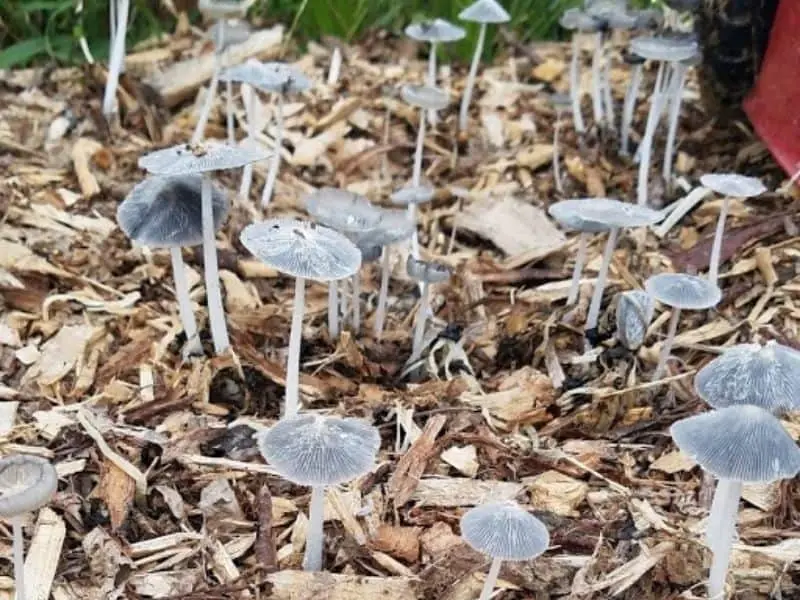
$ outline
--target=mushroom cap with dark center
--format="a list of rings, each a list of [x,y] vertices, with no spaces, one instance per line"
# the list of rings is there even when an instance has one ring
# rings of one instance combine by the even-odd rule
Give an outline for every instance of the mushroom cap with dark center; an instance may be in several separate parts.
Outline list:
[[[427,110],[443,110],[449,103],[449,97],[447,93],[440,88],[426,85],[416,85],[408,84],[401,87],[401,96],[405,102],[413,106]]]
[[[458,17],[461,20],[489,24],[504,23],[511,20],[509,13],[495,0],[478,0],[461,11]]]
[[[308,213],[322,224],[344,233],[364,233],[370,231],[376,227],[381,217],[381,211],[370,203],[366,197],[348,191],[335,188],[324,187],[308,195],[305,200],[306,209]]]
[[[645,290],[652,297],[663,304],[680,309],[699,310],[707,309],[716,306],[721,299],[722,294],[720,288],[714,283],[702,277],[680,273],[663,273],[650,277],[645,283]]]
[[[211,26],[207,32],[208,39],[211,39],[217,52],[221,52],[231,46],[242,43],[248,40],[252,33],[252,29],[247,21],[240,19],[220,19]]]
[[[575,8],[570,8],[563,13],[559,21],[561,27],[568,30],[577,31],[590,32],[599,30],[604,25],[601,21],[591,16],[582,10]]]
[[[489,502],[476,507],[464,514],[460,522],[462,537],[474,549],[493,558],[512,561],[523,561],[537,557],[547,550],[549,543],[549,534],[544,524],[513,501]]]
[[[375,228],[363,235],[359,241],[362,245],[368,243],[380,246],[387,246],[405,240],[410,239],[416,229],[416,223],[409,218],[405,210],[389,210],[385,209],[381,211],[381,217]]]
[[[800,471],[800,451],[779,420],[768,411],[752,405],[736,405],[676,421],[670,428],[673,439],[682,452],[690,457],[715,477],[750,483],[768,482],[793,477]]]
[[[451,269],[447,266],[441,263],[416,259],[411,255],[409,255],[406,262],[406,266],[407,274],[412,278],[418,281],[429,283],[438,283],[449,279],[451,275]]]
[[[758,196],[768,190],[758,178],[750,177],[734,173],[719,174],[715,173],[702,175],[699,182],[705,187],[720,195],[735,198],[748,198]]]
[[[447,43],[457,41],[465,37],[466,33],[465,30],[446,20],[440,18],[409,24],[405,29],[406,35],[417,41],[432,43]]]
[[[58,477],[55,469],[50,462],[40,457],[29,455],[11,455],[0,460],[0,518],[10,518],[39,509],[50,501],[57,489]]]
[[[427,203],[431,201],[435,195],[435,189],[429,186],[421,185],[419,186],[409,186],[400,189],[391,194],[390,199],[393,204],[401,206],[416,205]]]
[[[166,176],[188,175],[214,171],[240,168],[248,164],[270,158],[270,153],[266,151],[250,145],[235,146],[215,141],[207,141],[199,144],[180,144],[152,152],[141,157],[138,162],[139,167],[155,175]]]
[[[301,414],[280,421],[257,437],[258,448],[265,459],[283,477],[295,484],[314,487],[340,484],[354,479],[367,473],[372,469],[381,442],[378,430],[363,420],[350,418],[329,417],[311,414]]]
[[[700,51],[697,42],[692,38],[684,36],[640,36],[630,41],[630,50],[646,59],[660,61],[678,62],[686,60],[696,55]]]
[[[182,175],[184,176],[166,177],[150,176],[135,186],[118,208],[117,221],[123,232],[136,244],[153,248],[163,248],[201,245],[203,241],[201,195],[202,177],[198,175]],[[229,204],[223,191],[212,185],[212,211],[215,231],[220,229],[228,213]]]
[[[597,232],[607,230],[611,228],[632,227],[651,225],[661,220],[662,216],[660,212],[645,207],[608,198],[584,198],[563,200],[550,206],[548,210],[551,216],[569,228],[587,232]]]
[[[621,343],[630,350],[636,350],[642,345],[649,325],[652,320],[655,307],[654,299],[644,291],[638,290],[632,290],[620,293],[616,313],[616,334]]]
[[[349,277],[356,273],[361,263],[361,255],[354,243],[335,230],[309,222],[286,218],[277,218],[251,224],[244,228],[240,236],[241,242],[253,255],[272,268],[295,277],[320,281],[332,281]]]
[[[800,411],[800,352],[770,340],[763,346],[757,343],[736,345],[725,350],[723,354],[709,363],[696,374],[694,382],[695,390],[702,399],[715,408],[722,408],[733,405],[755,405],[771,412]]]

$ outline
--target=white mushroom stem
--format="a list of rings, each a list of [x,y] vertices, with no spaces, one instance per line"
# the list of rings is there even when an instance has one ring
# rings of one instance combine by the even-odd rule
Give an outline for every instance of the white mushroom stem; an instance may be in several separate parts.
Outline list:
[[[389,246],[384,246],[381,262],[381,279],[379,296],[374,325],[375,332],[375,336],[378,340],[382,335],[385,323],[388,293],[388,287],[391,268],[390,261],[390,251]]]
[[[13,530],[13,549],[14,571],[14,583],[16,594],[15,600],[25,600],[26,596],[25,588],[24,565],[24,547],[23,524],[23,517],[19,515],[11,518]]]
[[[309,520],[306,541],[306,545],[303,563],[304,570],[309,571],[322,571],[324,536],[324,510],[325,486],[313,486],[311,492],[311,497],[309,511]]]
[[[563,194],[563,182],[561,174],[559,144],[560,132],[562,119],[561,118],[561,109],[557,109],[556,114],[556,119],[554,127],[553,150],[553,166],[555,186],[556,190],[559,194]]]
[[[658,70],[644,135],[639,148],[640,156],[638,176],[637,203],[641,206],[647,205],[648,193],[648,183],[650,160],[654,136],[661,114],[666,93],[663,88],[665,79],[665,62],[660,62]]]
[[[421,109],[420,114],[421,116],[416,145],[412,174],[412,187],[418,187],[421,185],[421,176],[423,151],[426,123],[425,111]],[[415,228],[411,238],[411,249],[412,255],[415,259],[419,260],[419,245],[417,229]],[[410,203],[407,210],[409,218],[416,225],[416,203]]]
[[[203,250],[206,293],[209,317],[209,324],[216,354],[222,354],[230,345],[224,312],[218,269],[218,265],[213,214],[212,189],[210,178],[204,174],[202,178],[202,187],[201,204],[203,235]]]
[[[118,0],[110,0],[109,5],[109,22],[110,42],[109,46],[112,50],[115,44],[117,25],[117,4]]]
[[[437,60],[436,54],[437,50],[437,42],[431,42],[428,65],[427,79],[426,84],[431,87],[436,87],[436,82]],[[428,119],[432,127],[436,125],[436,111],[432,110],[428,110]]]
[[[685,82],[688,68],[685,64],[678,62],[673,67],[673,72],[669,94],[670,100],[668,122],[668,132],[666,141],[662,175],[668,190],[671,189],[671,184],[672,168],[674,156],[674,150]]]
[[[603,43],[603,33],[598,31],[595,35],[595,47],[593,53],[591,70],[592,84],[592,104],[595,123],[599,125],[603,120],[603,106],[601,86],[601,67]]]
[[[286,386],[285,418],[291,417],[297,414],[299,410],[299,376],[300,350],[302,335],[302,328],[304,313],[305,279],[298,277],[295,283],[295,294],[292,315],[287,365]]]
[[[587,317],[586,330],[593,330],[597,325],[599,317],[603,294],[605,287],[609,268],[612,258],[619,232],[619,228],[612,228],[609,232],[599,272],[597,278]]]
[[[116,25],[113,31],[113,43],[110,56],[108,77],[105,88],[102,108],[103,114],[107,117],[113,115],[116,109],[116,94],[119,78],[125,58],[125,45],[127,24],[129,12],[129,0],[119,0],[119,4],[116,7]]]
[[[574,305],[577,301],[579,293],[581,277],[586,257],[588,242],[588,234],[585,232],[581,232],[578,241],[578,248],[573,271],[571,283],[566,303],[567,306]]]
[[[486,576],[485,581],[479,600],[489,600],[496,585],[502,563],[502,559],[498,558],[493,558],[490,568]]]
[[[715,284],[717,283],[720,265],[722,244],[727,215],[729,211],[730,198],[726,197],[724,199],[716,225],[715,234],[712,245],[709,268],[709,281]]]
[[[181,323],[187,340],[185,348],[186,352],[191,355],[198,355],[203,353],[202,346],[198,334],[196,321],[192,306],[188,281],[180,247],[171,247],[170,251],[176,295]]]
[[[339,311],[338,292],[337,287],[338,283],[335,281],[328,282],[328,325],[330,337],[335,340],[339,335]]]
[[[487,27],[487,23],[482,23],[479,32],[465,88],[463,94],[459,114],[459,131],[467,131],[469,109],[478,69],[484,47]]]
[[[707,539],[713,554],[708,586],[709,600],[724,600],[725,582],[736,528],[739,500],[743,486],[741,482],[732,480],[719,479],[712,505],[712,511],[709,517],[709,528],[707,532]],[[714,531],[710,530],[713,522]]]
[[[666,370],[666,365],[670,355],[676,333],[681,311],[679,308],[673,308],[671,317],[668,326],[667,336],[662,345],[657,366],[653,376],[653,381],[660,381]]]
[[[191,143],[196,144],[201,142],[204,138],[205,130],[217,92],[222,64],[221,48],[224,48],[225,40],[225,25],[224,20],[220,20],[218,45],[215,50],[214,61],[214,68],[211,79],[196,126],[191,139]]]
[[[629,154],[630,134],[636,103],[642,79],[642,63],[634,64],[625,97],[624,102],[621,129],[621,152],[624,156]]]
[[[352,318],[353,332],[357,334],[360,329],[361,319],[360,278],[359,272],[357,272],[352,276],[353,302],[353,314]]]
[[[570,95],[572,102],[572,111],[575,131],[580,134],[584,133],[585,126],[581,109],[580,67],[579,62],[580,53],[579,42],[579,36],[573,33],[572,40],[572,54],[570,66],[569,77]]]
[[[229,78],[226,82],[226,113],[227,139],[229,144],[234,144],[235,140],[234,123],[233,94],[233,83]]]
[[[245,101],[245,106],[247,125],[247,137],[249,141],[254,141],[256,136],[255,117],[255,108],[256,94],[255,89],[244,84],[240,88]],[[239,194],[240,198],[245,199],[249,197],[250,191],[252,184],[253,168],[253,164],[250,163],[244,166]]]
[[[416,360],[421,355],[427,317],[429,312],[429,283],[423,280],[422,285],[421,297],[419,309],[417,313],[416,318],[412,349],[411,361]]]
[[[261,199],[262,208],[267,208],[271,200],[277,176],[280,163],[280,156],[284,133],[283,104],[283,94],[278,94],[276,113],[276,118],[277,130],[273,153]]]
[[[611,57],[606,54],[602,72],[603,95],[605,110],[605,116],[608,128],[613,132],[615,129],[615,109],[610,78]]]

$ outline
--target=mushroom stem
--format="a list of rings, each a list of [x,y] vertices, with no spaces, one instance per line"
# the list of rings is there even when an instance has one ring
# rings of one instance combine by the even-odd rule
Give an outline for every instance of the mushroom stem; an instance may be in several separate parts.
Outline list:
[[[299,410],[299,373],[300,351],[304,312],[305,280],[298,276],[295,283],[295,293],[291,323],[286,380],[286,399],[284,417],[293,417]]]
[[[219,82],[219,78],[221,69],[221,61],[219,53],[215,53],[215,64],[214,69],[207,93],[191,139],[192,144],[200,143],[204,137],[205,130],[216,94]]]
[[[710,600],[724,600],[725,582],[732,546],[735,534],[739,500],[743,484],[739,481],[720,479],[718,482],[712,507],[712,513],[709,517],[709,527],[714,524],[714,531],[708,530],[707,535],[708,542],[713,554],[708,586]],[[714,515],[715,507],[718,513]]]
[[[309,520],[307,534],[306,545],[303,563],[304,570],[309,571],[318,571],[322,570],[323,556],[324,528],[324,510],[325,486],[313,486],[311,490],[311,496],[309,510]]]
[[[412,186],[417,187],[421,185],[421,177],[423,150],[426,124],[425,110],[420,111],[421,116],[416,145],[412,175]],[[412,255],[415,259],[419,260],[419,244],[416,226],[411,238],[411,247]],[[412,203],[408,205],[408,216],[416,225],[416,204]]]
[[[642,64],[634,64],[624,101],[621,129],[621,153],[627,156],[629,153],[630,133],[636,102],[641,84],[642,76]]]
[[[283,109],[283,94],[278,95],[276,114],[277,131],[272,158],[263,191],[261,200],[262,208],[267,208],[271,200],[278,172],[280,161],[280,154],[283,141],[284,128]]]
[[[117,25],[117,4],[118,0],[110,0],[109,5],[109,23],[110,43],[109,47],[113,49],[115,44]]]
[[[605,287],[610,264],[616,244],[619,232],[619,228],[612,228],[609,232],[599,272],[597,278],[587,317],[586,329],[591,330],[595,328],[598,322],[603,294]]]
[[[559,143],[561,124],[561,109],[556,109],[556,120],[554,126],[553,149],[553,166],[555,186],[556,189],[559,194],[563,194],[563,184],[560,167],[560,162]]]
[[[588,242],[588,234],[585,232],[581,232],[578,241],[578,248],[574,266],[570,288],[567,299],[566,304],[568,306],[574,305],[577,301],[579,293],[581,277],[586,257]]]
[[[688,69],[685,64],[678,62],[673,67],[673,74],[671,80],[671,90],[669,91],[670,101],[668,123],[668,132],[666,142],[662,175],[668,191],[672,187],[671,183],[672,168],[674,156],[674,149],[681,106],[687,71]]]
[[[469,72],[460,107],[459,116],[459,131],[466,131],[468,123],[469,104],[470,105],[478,68],[481,58],[485,41],[487,27],[487,23],[481,23],[479,32]]]
[[[479,600],[489,600],[495,587],[499,574],[502,563],[502,559],[498,558],[493,558],[490,568],[485,578],[485,581]]]
[[[102,108],[104,116],[107,118],[114,114],[115,110],[115,106],[116,94],[119,78],[125,58],[125,47],[126,33],[129,11],[129,0],[120,0],[116,8],[116,24],[113,34],[113,43],[110,56],[108,77],[105,88]]]
[[[226,82],[226,113],[227,139],[229,144],[235,144],[233,97],[233,83],[229,78]]]
[[[360,276],[359,272],[357,272],[352,276],[353,300],[353,316],[352,321],[354,333],[358,334],[360,329],[361,319]]]
[[[386,307],[387,303],[389,278],[391,269],[390,260],[390,253],[389,246],[384,246],[381,262],[381,279],[380,288],[374,326],[375,328],[375,337],[379,339],[382,335],[386,316]]]
[[[421,294],[420,305],[416,317],[415,327],[413,340],[411,361],[416,360],[421,355],[424,338],[425,326],[429,309],[429,283],[423,280]]]
[[[431,42],[428,65],[427,79],[426,84],[431,87],[436,87],[436,82],[437,60],[436,54],[437,50],[437,42]],[[432,127],[436,125],[436,111],[429,109],[427,118]]]
[[[339,308],[337,282],[335,281],[328,282],[328,325],[330,337],[335,340],[339,335]]]
[[[175,287],[176,296],[178,303],[179,315],[186,338],[185,351],[191,355],[199,355],[203,353],[202,347],[198,334],[196,321],[192,306],[188,281],[180,247],[171,247],[170,251]]]
[[[592,102],[594,121],[599,125],[603,119],[603,110],[601,84],[601,65],[603,42],[603,33],[598,31],[595,35],[595,47],[593,53],[591,70],[592,84]]]
[[[610,75],[611,57],[606,54],[602,72],[603,94],[607,124],[611,131],[615,131],[615,110],[611,84],[610,79]]]
[[[680,308],[674,308],[668,326],[667,337],[662,346],[659,356],[659,361],[653,376],[653,381],[659,381],[662,377],[666,369],[666,364],[671,352],[681,312]]]
[[[25,586],[24,561],[23,517],[19,515],[11,518],[13,530],[13,549],[14,571],[15,600],[25,600],[26,596]]]
[[[585,129],[581,107],[581,98],[580,79],[579,62],[580,50],[578,41],[579,39],[578,35],[572,35],[572,52],[569,75],[570,96],[572,101],[572,111],[575,131],[580,134],[584,133]]]
[[[247,123],[247,137],[249,141],[254,141],[256,136],[255,121],[255,100],[256,94],[254,88],[248,86],[249,90],[243,85],[241,86],[245,102],[245,107]],[[253,164],[251,163],[244,166],[239,194],[242,199],[248,198],[252,184]],[[248,93],[244,92],[246,88]]]
[[[346,326],[348,320],[349,310],[349,304],[347,284],[347,280],[340,280],[338,283],[338,289],[340,305],[340,313],[342,317],[342,327]]]
[[[640,156],[638,176],[637,203],[641,206],[647,205],[648,189],[648,182],[650,159],[654,135],[661,115],[665,93],[662,89],[666,78],[664,72],[665,62],[660,62],[658,70],[644,135],[639,148]]]
[[[725,196],[716,225],[710,258],[708,281],[717,284],[721,257],[721,250],[726,220],[729,209],[730,199]]]
[[[731,512],[738,513],[738,505],[742,489],[742,483],[738,481],[727,479],[719,479],[716,488],[706,527],[706,541],[709,548],[716,552],[719,545],[720,540],[723,539],[721,525],[728,519],[727,515]]]
[[[225,318],[218,271],[218,266],[214,227],[211,180],[205,173],[202,178],[201,205],[203,236],[203,248],[206,295],[208,307],[210,329],[216,354],[220,354],[229,348],[230,344]]]

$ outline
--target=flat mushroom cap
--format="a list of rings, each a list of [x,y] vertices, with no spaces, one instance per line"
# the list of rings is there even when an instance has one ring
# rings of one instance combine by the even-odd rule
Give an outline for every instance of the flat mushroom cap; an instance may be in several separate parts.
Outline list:
[[[363,420],[350,418],[329,417],[311,414],[301,414],[280,421],[269,429],[258,435],[257,441],[259,449],[264,458],[284,478],[296,484],[315,487],[340,484],[354,479],[367,473],[372,469],[381,442],[378,430]]]
[[[768,190],[758,178],[750,177],[734,173],[727,173],[725,174],[705,174],[700,179],[701,185],[720,195],[736,198],[748,198],[758,196]]]
[[[680,309],[701,310],[716,306],[721,299],[722,293],[717,285],[702,277],[680,273],[663,273],[650,277],[645,283],[645,291],[658,301],[669,306]]]
[[[295,277],[325,282],[337,280],[352,276],[359,269],[361,262],[361,254],[355,244],[335,230],[309,222],[286,218],[275,218],[251,224],[244,228],[240,236],[240,241],[253,255],[272,268]]]
[[[709,363],[696,374],[694,381],[695,389],[700,397],[714,408],[722,408],[733,405],[755,405],[771,412],[800,411],[800,352],[771,340],[763,346],[757,343],[736,345],[725,350],[723,354]]]
[[[136,244],[153,248],[165,248],[201,245],[203,241],[201,195],[202,178],[198,175],[185,175],[173,177],[150,176],[135,186],[117,209],[117,221],[122,231]],[[215,231],[220,229],[228,213],[229,204],[225,195],[218,187],[212,185],[212,211]]]
[[[424,204],[429,202],[434,198],[435,192],[434,188],[422,185],[420,186],[411,186],[402,188],[391,194],[390,199],[393,204],[403,206]]]
[[[676,421],[670,428],[673,439],[682,452],[692,458],[705,470],[716,477],[749,483],[768,482],[794,477],[800,470],[800,451],[779,420],[770,413],[759,407],[739,404]]]
[[[548,211],[555,219],[571,228],[589,232],[596,232],[619,227],[635,227],[651,225],[659,221],[662,217],[660,212],[641,206],[607,198],[566,199],[551,205]]]
[[[570,8],[563,13],[559,21],[562,28],[569,30],[574,30],[586,32],[596,31],[602,27],[602,22],[589,15],[585,12],[577,8]]]
[[[630,43],[630,50],[646,59],[660,61],[665,61],[674,62],[686,60],[694,56],[700,51],[696,40],[683,36],[679,37],[657,36],[643,36],[634,38]]]
[[[406,35],[417,41],[433,43],[437,43],[441,42],[445,43],[457,41],[465,37],[466,33],[465,30],[446,20],[437,17],[437,19],[412,23],[405,28]]]
[[[422,85],[416,85],[408,84],[401,87],[401,96],[404,101],[409,104],[416,107],[428,110],[443,110],[449,103],[449,96],[445,91],[437,87]]]
[[[476,507],[463,514],[460,523],[462,537],[472,548],[493,558],[512,561],[522,561],[534,558],[546,551],[549,545],[549,533],[544,524],[513,501],[489,502]]]
[[[188,175],[206,172],[239,168],[251,163],[267,159],[270,155],[267,151],[246,145],[236,146],[214,141],[207,141],[200,144],[180,144],[155,151],[140,157],[138,163],[139,167],[155,175],[167,176]]]
[[[374,229],[368,232],[361,238],[360,243],[364,244],[369,243],[380,246],[387,246],[411,238],[416,228],[416,223],[409,218],[405,210],[382,210],[380,220]]]
[[[458,18],[465,21],[469,21],[481,23],[504,23],[510,21],[511,18],[508,12],[495,0],[478,0],[460,12]]]
[[[260,86],[264,89],[277,93],[301,93],[311,88],[313,84],[311,80],[305,74],[285,63],[274,61],[270,62],[262,63],[262,67],[263,77]]]
[[[548,214],[553,218],[563,227],[569,229],[587,233],[598,233],[608,231],[611,227],[604,223],[598,222],[590,218],[590,213],[591,203],[600,199],[586,198],[588,199],[572,199],[559,201],[548,206]]]
[[[213,18],[220,18],[234,16],[243,16],[256,0],[198,0],[198,10],[203,13]]]
[[[222,19],[215,22],[207,31],[207,36],[214,44],[217,52],[224,50],[233,45],[239,44],[247,41],[252,33],[252,30],[248,22],[241,19]]]
[[[370,203],[366,197],[348,191],[335,188],[323,187],[307,196],[305,202],[308,213],[322,224],[344,233],[365,233],[372,230],[377,226],[381,216],[381,211]]]
[[[406,262],[406,268],[408,276],[416,280],[427,283],[438,283],[446,280],[450,278],[451,272],[450,268],[441,263],[430,261],[419,260],[409,255]]]
[[[645,292],[640,290],[632,290],[620,293],[616,313],[616,334],[621,343],[630,350],[636,350],[642,345],[649,325],[653,317],[655,305],[653,298]]]
[[[632,29],[637,26],[638,22],[636,14],[628,13],[627,3],[623,0],[594,0],[596,1],[586,3],[585,12],[590,16],[599,20],[609,27],[619,29]]]
[[[58,477],[55,469],[50,462],[40,457],[29,455],[12,455],[0,459],[0,518],[9,518],[37,510],[49,502],[57,489]]]

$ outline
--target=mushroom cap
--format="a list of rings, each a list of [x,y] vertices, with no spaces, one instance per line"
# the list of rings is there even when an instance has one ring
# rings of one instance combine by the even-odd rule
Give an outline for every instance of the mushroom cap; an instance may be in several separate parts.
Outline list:
[[[663,273],[650,277],[645,283],[645,291],[659,302],[678,309],[701,310],[716,306],[721,299],[722,293],[717,285],[704,278],[692,275],[680,273]]]
[[[478,0],[461,11],[458,17],[460,20],[476,22],[484,24],[497,23],[504,23],[511,20],[509,13],[495,0]]]
[[[198,10],[212,18],[222,18],[234,16],[243,16],[256,0],[198,0]]]
[[[139,158],[138,164],[140,168],[147,170],[150,174],[165,176],[187,175],[222,170],[239,168],[251,163],[269,158],[270,154],[266,151],[253,146],[245,145],[236,146],[216,141],[207,141],[202,143],[193,145],[185,143],[154,151]]]
[[[586,232],[598,232],[619,227],[635,227],[651,225],[659,221],[662,217],[661,213],[643,206],[622,202],[618,200],[606,198],[580,198],[560,201],[550,206],[548,210],[551,216],[568,228]]]
[[[663,11],[656,8],[647,8],[637,11],[636,10],[637,20],[637,28],[644,28],[660,26],[664,19]]]
[[[767,482],[794,477],[800,470],[800,451],[779,420],[768,411],[752,405],[735,405],[676,421],[670,429],[674,441],[681,451],[689,456],[715,477],[750,483]]]
[[[632,29],[638,25],[637,15],[628,12],[627,2],[624,0],[594,0],[590,2],[586,2],[585,12],[590,16],[602,22],[605,26],[618,29]]]
[[[374,229],[364,234],[360,240],[361,244],[370,243],[379,246],[387,246],[411,238],[416,228],[416,224],[413,220],[409,218],[405,210],[387,210],[385,209],[381,211],[381,217],[378,223]]]
[[[320,281],[333,281],[351,276],[357,272],[361,263],[361,254],[355,244],[337,231],[311,222],[285,218],[275,218],[251,224],[245,227],[240,236],[240,241],[253,255],[272,268],[295,277]]]
[[[37,510],[49,502],[57,489],[58,477],[55,469],[50,462],[40,457],[29,455],[12,455],[0,459],[0,517],[9,518]]]
[[[372,230],[377,226],[381,216],[381,211],[370,203],[366,197],[348,191],[335,188],[323,187],[307,196],[305,202],[308,213],[323,225],[344,233],[365,233]]]
[[[736,345],[725,350],[723,354],[709,363],[696,374],[694,381],[695,389],[700,397],[715,409],[733,405],[755,405],[771,412],[793,411],[800,410],[800,352],[771,340],[763,346],[756,343]]]
[[[217,53],[233,45],[239,44],[247,41],[252,33],[252,29],[247,21],[235,18],[231,19],[225,19],[224,18],[215,22],[207,31],[207,37],[213,41]]]
[[[380,436],[377,429],[363,420],[311,414],[301,414],[280,421],[257,437],[258,448],[265,459],[281,476],[295,484],[315,487],[340,484],[364,475],[372,469],[380,443]]]
[[[381,258],[383,250],[383,246],[369,243],[359,243],[358,246],[362,256],[362,263],[369,263],[377,261]]]
[[[457,41],[465,37],[466,33],[465,30],[450,22],[441,18],[437,18],[432,20],[422,21],[410,24],[405,29],[406,35],[417,41],[433,43],[445,43]]]
[[[441,263],[432,261],[427,261],[416,259],[411,255],[409,255],[406,262],[406,266],[407,274],[412,278],[419,281],[427,283],[438,283],[449,279],[451,275],[451,271],[449,267]]]
[[[619,295],[616,313],[616,336],[627,349],[634,351],[642,345],[649,325],[653,317],[655,305],[653,298],[645,292],[640,290],[630,290]]]
[[[434,198],[435,190],[429,186],[422,185],[418,186],[409,186],[400,189],[391,194],[390,199],[393,204],[403,206],[424,204],[429,202]]]
[[[408,84],[401,87],[401,96],[406,103],[416,107],[428,110],[443,110],[449,103],[449,96],[445,91],[438,87],[423,85],[416,85]]]
[[[570,8],[563,13],[559,21],[561,27],[568,30],[589,32],[596,31],[601,28],[603,24],[600,20],[596,19],[580,9],[576,8]]]
[[[153,248],[165,248],[201,245],[203,241],[201,195],[202,177],[198,175],[184,175],[171,177],[150,176],[135,186],[117,209],[117,221],[122,231],[136,244]],[[220,229],[228,213],[229,204],[223,191],[212,185],[212,211],[215,231]]]
[[[703,186],[710,189],[714,192],[724,196],[736,198],[748,198],[758,196],[768,190],[758,178],[750,177],[734,173],[728,173],[720,174],[714,173],[701,176],[700,181]]]
[[[472,548],[493,558],[512,561],[522,561],[534,558],[546,551],[549,545],[549,533],[544,524],[513,501],[489,502],[474,508],[464,514],[460,522],[462,537]]]
[[[646,59],[660,61],[674,62],[688,60],[700,51],[696,40],[686,36],[642,36],[631,39],[630,50]]]
[[[641,65],[646,62],[646,59],[632,52],[629,51],[624,53],[622,57],[624,62],[629,65]]]

